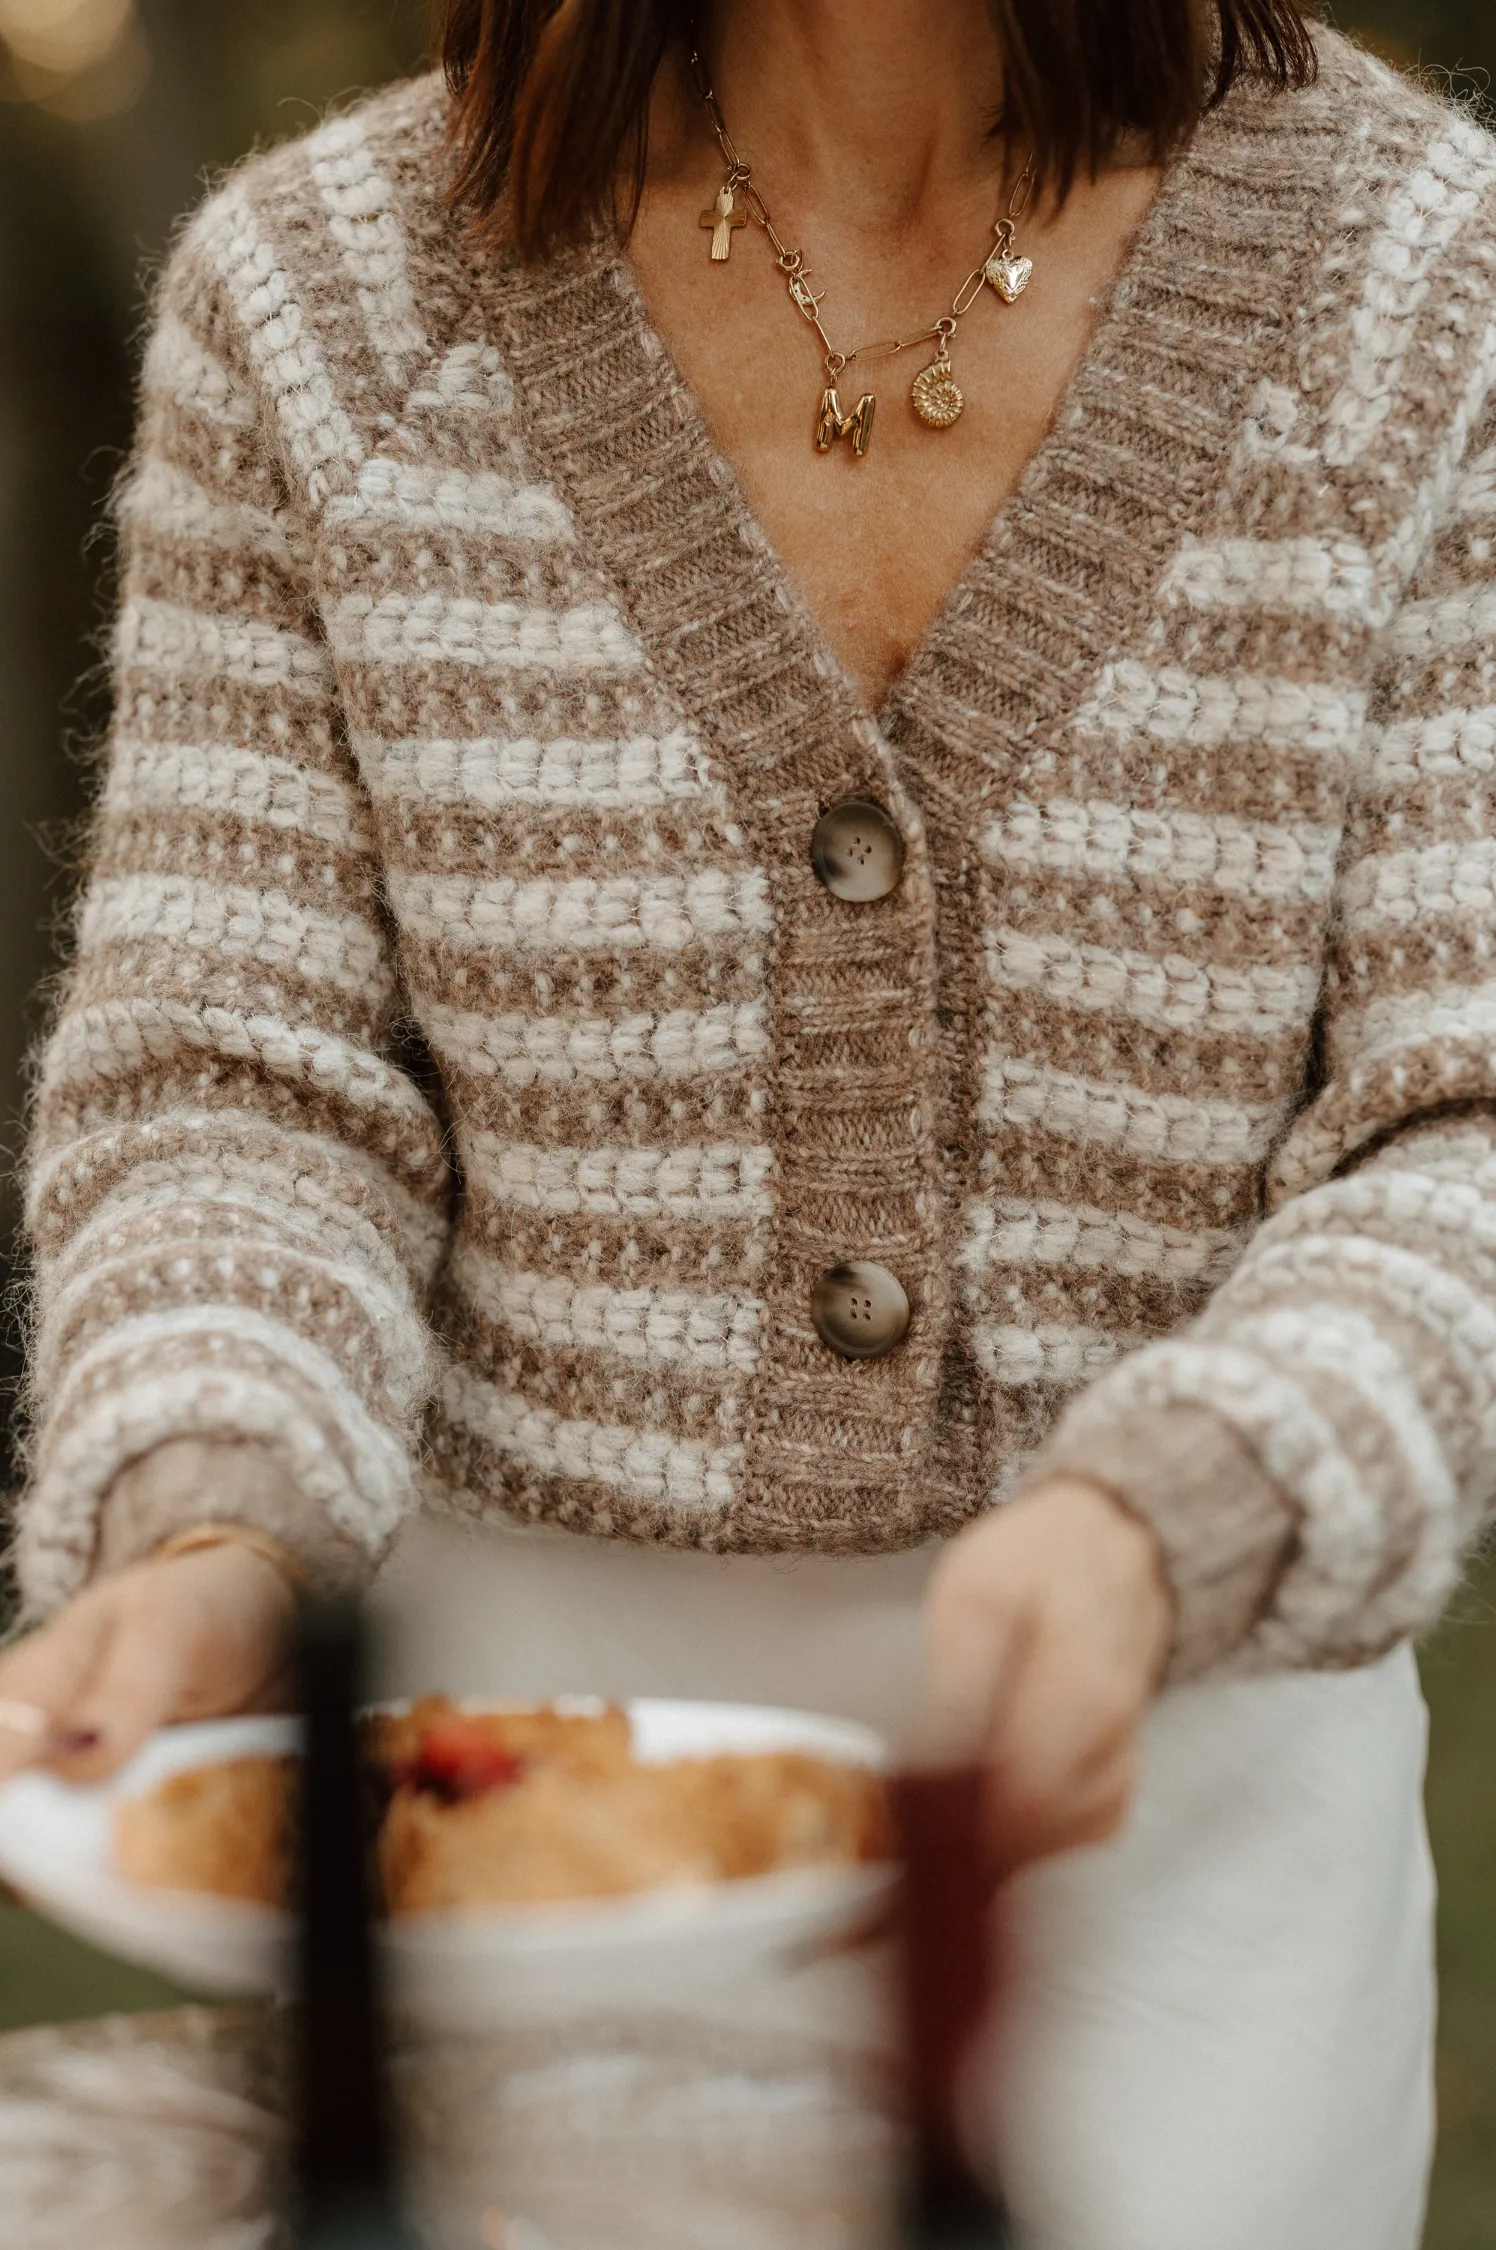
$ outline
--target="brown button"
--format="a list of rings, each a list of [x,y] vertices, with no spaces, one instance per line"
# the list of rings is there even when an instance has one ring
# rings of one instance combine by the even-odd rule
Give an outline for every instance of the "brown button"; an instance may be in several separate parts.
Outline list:
[[[811,1310],[817,1331],[825,1345],[847,1359],[873,1359],[890,1354],[904,1339],[912,1317],[909,1302],[900,1282],[881,1265],[851,1260],[826,1271],[815,1287]]]
[[[830,808],[818,822],[812,837],[812,863],[818,879],[833,896],[848,903],[865,903],[882,899],[896,889],[903,873],[904,842],[896,825],[884,807],[870,800],[852,799]]]

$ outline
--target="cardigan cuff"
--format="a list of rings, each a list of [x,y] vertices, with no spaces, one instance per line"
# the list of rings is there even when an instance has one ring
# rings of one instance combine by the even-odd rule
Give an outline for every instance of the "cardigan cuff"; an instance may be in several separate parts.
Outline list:
[[[1054,1475],[1082,1476],[1103,1487],[1155,1533],[1176,1607],[1176,1626],[1165,1680],[1171,1685],[1202,1676],[1240,1652],[1268,1607],[1295,1545],[1296,1513],[1241,1434],[1206,1406],[1182,1403],[1129,1409],[1071,1430],[1062,1424],[1022,1482],[1025,1490]]]
[[[25,1615],[38,1621],[58,1610],[100,1572],[140,1559],[165,1538],[198,1522],[237,1516],[285,1544],[313,1583],[339,1589],[367,1582],[415,1504],[413,1462],[395,1430],[375,1422],[346,1387],[329,1396],[320,1355],[301,1344],[302,1365],[291,1363],[298,1338],[274,1336],[274,1350],[200,1322],[187,1334],[164,1340],[137,1322],[72,1368],[46,1417],[19,1516],[16,1556]],[[165,1452],[168,1466],[159,1480],[151,1458]]]
[[[169,1538],[202,1522],[240,1522],[271,1537],[305,1573],[310,1586],[321,1593],[359,1594],[373,1576],[374,1558],[330,1523],[324,1510],[305,1496],[270,1449],[253,1441],[186,1438],[167,1442],[122,1470],[101,1508],[94,1576],[109,1574],[146,1559]]]

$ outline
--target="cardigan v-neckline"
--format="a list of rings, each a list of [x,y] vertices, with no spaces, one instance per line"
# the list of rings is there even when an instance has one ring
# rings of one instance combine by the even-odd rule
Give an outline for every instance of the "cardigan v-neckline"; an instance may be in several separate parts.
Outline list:
[[[625,247],[615,253],[611,271],[620,295],[631,305],[647,350],[656,358],[673,390],[682,425],[709,455],[713,477],[728,498],[749,538],[778,575],[786,602],[800,619],[816,670],[824,674],[835,666],[866,723],[881,733],[899,705],[906,685],[917,685],[921,661],[948,609],[959,608],[965,588],[984,551],[999,538],[1007,510],[1019,500],[1031,472],[1053,437],[1079,377],[1112,310],[1115,296],[1167,182],[1167,170],[1137,223],[1127,232],[1115,268],[1099,293],[1100,305],[1083,349],[1069,368],[1040,438],[924,622],[908,652],[878,696],[870,696],[852,667],[843,660],[809,593],[766,524],[762,510],[749,495],[734,454],[717,440],[709,415],[652,313],[648,294]],[[847,463],[839,458],[820,467],[820,474],[847,472]]]
[[[1108,558],[1117,593],[1135,589],[1152,556],[1164,561],[1191,517],[1208,508],[1216,485],[1191,475],[1202,454],[1229,448],[1243,417],[1236,375],[1294,300],[1281,270],[1269,273],[1264,241],[1279,230],[1249,226],[1221,235],[1221,199],[1197,193],[1204,175],[1237,174],[1238,185],[1270,189],[1284,150],[1263,114],[1273,95],[1247,86],[1204,119],[1192,145],[1167,168],[1151,206],[1129,240],[1103,307],[1040,442],[876,707],[839,659],[809,600],[767,533],[650,312],[626,253],[604,241],[562,257],[537,272],[504,271],[499,290],[520,408],[541,471],[562,481],[589,554],[626,565],[624,606],[653,654],[663,633],[689,705],[713,704],[712,655],[725,638],[697,633],[656,597],[677,575],[669,524],[696,556],[686,574],[715,617],[734,608],[746,555],[777,611],[776,656],[830,698],[863,738],[893,739],[921,698],[960,658],[974,604],[988,612],[998,579],[1011,591],[991,620],[998,657],[1030,675],[1045,641],[1072,623],[1076,588],[1062,562],[1078,564],[1088,625],[1106,603]],[[1127,479],[1128,527],[1105,556],[1106,487],[1122,456],[1105,438],[1107,422],[1130,410],[1149,424],[1152,476]],[[1044,497],[1077,470],[1099,504],[1089,524],[1071,524],[1068,557],[1054,556]],[[643,481],[631,484],[643,411],[665,415],[671,436],[668,461],[651,454]],[[1186,275],[1198,286],[1202,237],[1215,285],[1207,301],[1188,304]],[[1198,374],[1202,357],[1211,364],[1216,404],[1201,408],[1197,386],[1169,378]],[[731,558],[730,584],[708,585],[717,558]],[[1047,618],[1032,596],[1048,584],[1058,613]],[[644,526],[658,527],[654,555],[639,552]],[[1169,254],[1188,235],[1196,254]]]

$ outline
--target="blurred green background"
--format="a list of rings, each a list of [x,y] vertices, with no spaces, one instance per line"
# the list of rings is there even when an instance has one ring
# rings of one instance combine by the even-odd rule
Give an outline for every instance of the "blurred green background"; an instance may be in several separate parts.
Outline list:
[[[331,99],[417,65],[426,42],[425,0],[0,0],[0,1151],[12,1160],[20,1146],[24,1053],[36,1034],[76,855],[76,823],[105,709],[97,651],[107,612],[110,551],[97,529],[128,440],[132,382],[147,282],[177,215],[197,198],[203,176],[251,145],[302,129]],[[1496,1653],[1496,1567],[1477,1572],[1424,1662],[1435,1722],[1430,1807],[1443,1883],[1442,2135],[1427,2250],[1496,2250]],[[97,1958],[14,1908],[0,1907],[0,2028],[157,2004],[166,1988]],[[1348,0],[1337,18],[1402,66],[1453,75],[1461,92],[1482,99],[1496,67],[1496,0]],[[0,1341],[0,1378],[14,1391],[21,1340],[16,1315]],[[0,1230],[13,1240],[15,1204],[10,1161],[0,1167]]]

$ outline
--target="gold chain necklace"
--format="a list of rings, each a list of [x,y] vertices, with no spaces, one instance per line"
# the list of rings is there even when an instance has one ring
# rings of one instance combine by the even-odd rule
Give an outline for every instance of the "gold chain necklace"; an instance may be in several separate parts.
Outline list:
[[[1007,304],[1013,304],[1033,278],[1032,260],[1015,254],[1016,228],[1031,199],[1037,173],[1032,158],[1018,182],[1006,212],[994,222],[995,248],[963,281],[947,314],[913,336],[869,342],[845,354],[835,349],[820,318],[826,290],[816,291],[803,251],[790,248],[782,239],[725,122],[706,63],[693,41],[689,64],[729,172],[713,208],[701,214],[700,227],[712,231],[711,260],[724,263],[730,258],[733,234],[751,219],[767,237],[796,311],[812,326],[823,348],[826,379],[815,426],[815,449],[826,454],[837,440],[848,440],[854,457],[864,459],[870,442],[876,404],[875,394],[866,391],[850,411],[843,412],[838,387],[841,375],[853,364],[894,356],[926,342],[938,345],[935,358],[915,377],[910,399],[921,420],[938,431],[951,427],[963,412],[964,400],[954,376],[950,351],[959,323],[988,286]]]

